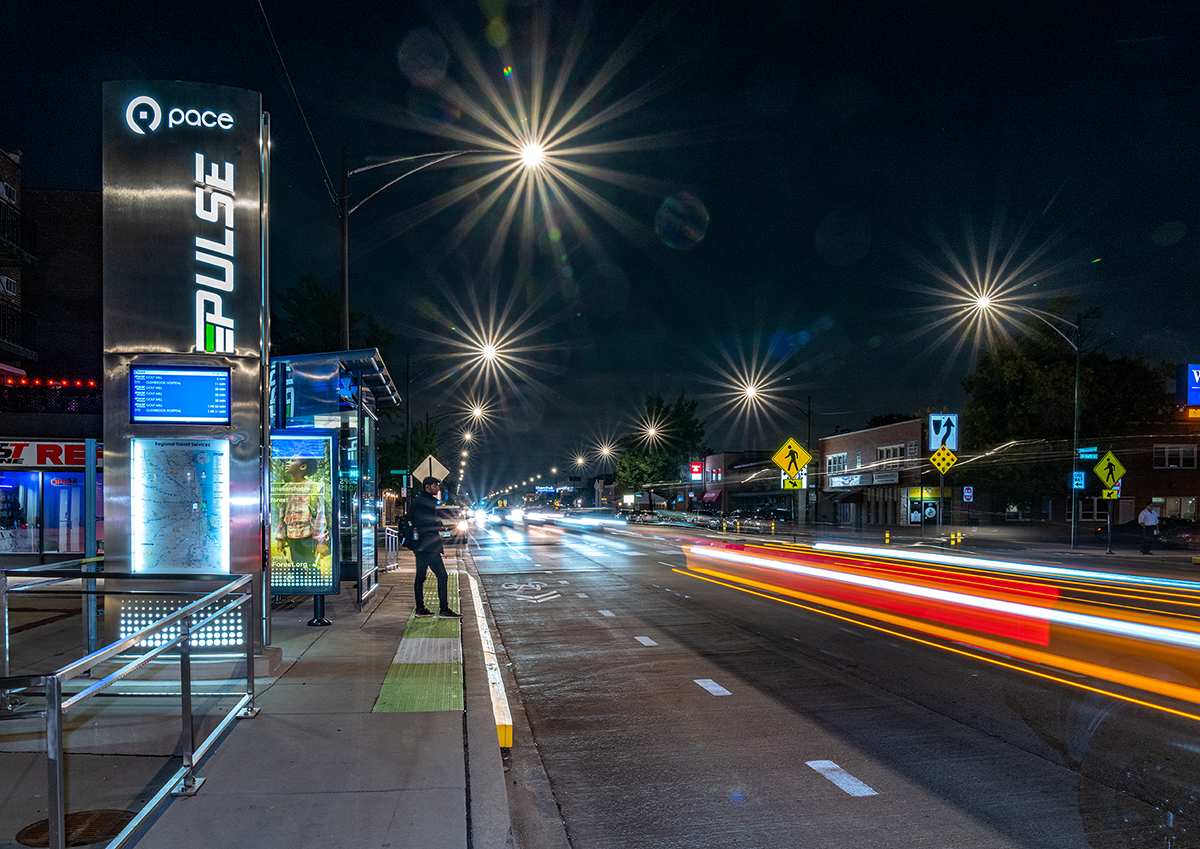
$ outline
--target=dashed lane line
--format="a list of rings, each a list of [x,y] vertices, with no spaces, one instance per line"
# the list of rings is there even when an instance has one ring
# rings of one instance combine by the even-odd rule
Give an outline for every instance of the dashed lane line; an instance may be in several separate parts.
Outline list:
[[[694,683],[696,683],[713,695],[716,696],[726,696],[733,694],[728,690],[711,679],[694,679]]]
[[[825,760],[815,760],[806,762],[806,764],[851,796],[861,797],[866,796],[878,795],[877,791],[847,772],[833,761]]]
[[[646,636],[635,636],[634,639],[643,645],[649,647],[658,646],[658,643],[652,639]]]

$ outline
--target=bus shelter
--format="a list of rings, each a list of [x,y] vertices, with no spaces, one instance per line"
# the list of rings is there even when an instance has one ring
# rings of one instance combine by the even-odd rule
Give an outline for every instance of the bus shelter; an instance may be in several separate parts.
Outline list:
[[[323,595],[338,593],[341,581],[354,581],[359,604],[369,598],[378,584],[377,554],[381,507],[376,464],[379,410],[399,404],[399,394],[377,348],[270,358],[270,402],[272,435],[271,476],[284,482],[270,485],[283,495],[273,498],[272,534],[272,594],[313,594],[317,600],[314,624],[322,624]],[[301,485],[317,491],[321,475],[329,475],[325,499],[309,498],[300,512],[327,509],[323,517],[311,517],[313,530],[297,529],[305,520],[288,519],[287,497],[294,503],[302,496]],[[308,546],[328,550],[314,556],[296,542],[307,532],[317,536]],[[322,460],[322,439],[331,439],[328,460]],[[307,460],[312,460],[312,474],[305,468]]]

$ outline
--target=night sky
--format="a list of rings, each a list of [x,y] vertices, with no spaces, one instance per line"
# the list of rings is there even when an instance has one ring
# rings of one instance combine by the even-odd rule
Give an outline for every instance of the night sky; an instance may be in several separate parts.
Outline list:
[[[4,5],[5,54],[0,82],[0,148],[23,151],[26,186],[100,189],[100,85],[106,79],[183,79],[260,90],[273,127],[271,269],[273,289],[289,286],[308,270],[333,283],[338,278],[338,219],[325,176],[337,183],[343,146],[354,168],[380,157],[475,147],[455,130],[496,137],[481,121],[501,116],[472,67],[512,106],[515,91],[527,106],[543,53],[546,103],[563,66],[569,69],[554,115],[586,130],[562,145],[562,157],[595,170],[569,173],[584,190],[536,207],[531,228],[503,220],[508,194],[488,208],[492,182],[430,216],[426,205],[496,169],[467,157],[411,176],[369,201],[351,219],[351,299],[398,334],[385,359],[402,390],[405,355],[438,357],[413,383],[413,416],[438,415],[485,394],[495,413],[467,484],[474,491],[514,483],[632,429],[646,392],[698,397],[713,449],[774,448],[783,435],[804,436],[804,420],[792,413],[748,420],[720,405],[729,377],[755,366],[802,403],[812,396],[814,437],[865,423],[871,414],[960,407],[973,344],[931,323],[948,314],[954,258],[1007,256],[1026,306],[1041,308],[1060,293],[1105,311],[1090,331],[1110,352],[1182,363],[1198,358],[1193,329],[1200,250],[1200,69],[1197,65],[1200,6],[1193,2],[1109,4],[882,4],[837,2],[535,3],[262,3],[301,109],[295,103],[255,1],[217,0],[188,8],[159,2],[68,4],[11,0]],[[476,382],[460,353],[482,319],[516,333],[517,361],[500,381]],[[382,169],[353,178],[358,200],[398,172]]]

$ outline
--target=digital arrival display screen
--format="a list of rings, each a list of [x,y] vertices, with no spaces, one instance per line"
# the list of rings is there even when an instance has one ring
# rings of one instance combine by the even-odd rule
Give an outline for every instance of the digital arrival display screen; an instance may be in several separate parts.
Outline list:
[[[133,366],[130,372],[130,413],[132,423],[154,423],[206,425],[231,425],[231,377],[229,369],[201,367],[169,366]]]

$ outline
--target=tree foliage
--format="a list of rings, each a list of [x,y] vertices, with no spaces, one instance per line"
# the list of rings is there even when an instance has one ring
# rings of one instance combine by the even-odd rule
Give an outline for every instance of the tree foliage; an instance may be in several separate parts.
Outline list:
[[[342,350],[342,296],[340,286],[333,282],[320,280],[312,271],[307,271],[298,282],[288,288],[272,292],[271,315],[271,355],[278,356],[328,352]],[[395,333],[384,326],[375,315],[350,309],[350,331],[351,349],[377,348],[385,357],[396,340]]]
[[[408,452],[408,446],[404,433],[398,433],[380,440],[377,447],[378,477],[380,488],[389,488],[398,490],[402,485],[401,475],[392,475],[392,470],[410,470]],[[429,456],[438,457],[437,428],[422,421],[412,422],[411,462],[415,464]]]
[[[1060,497],[1070,492],[1075,406],[1075,351],[1048,326],[1031,318],[1023,331],[982,354],[973,373],[962,381],[968,396],[963,419],[964,446],[970,454],[994,450],[991,456],[954,468],[946,478],[988,485],[991,491],[1011,503],[1028,503],[1042,496]],[[1171,366],[1124,356],[1111,358],[1097,346],[1089,346],[1085,336],[1080,342],[1080,437],[1082,444],[1095,445],[1106,438],[1136,433],[1168,419],[1174,410],[1166,382],[1174,372]]]
[[[697,402],[686,398],[682,392],[673,404],[667,404],[659,394],[653,393],[647,396],[645,410],[639,431],[623,436],[618,442],[620,455],[616,469],[615,482],[617,486],[649,491],[654,483],[682,480],[684,466],[692,459],[707,455],[710,451],[704,440],[705,434],[704,422],[696,417]],[[647,428],[653,426],[654,435],[647,434]]]

